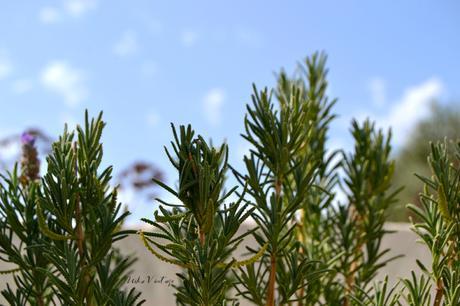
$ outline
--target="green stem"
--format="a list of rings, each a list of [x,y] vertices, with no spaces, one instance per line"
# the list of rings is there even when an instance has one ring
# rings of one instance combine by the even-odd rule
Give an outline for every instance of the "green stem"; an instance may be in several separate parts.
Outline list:
[[[437,280],[437,284],[436,293],[433,306],[440,306],[443,296],[443,287],[442,280],[441,278]]]
[[[357,230],[359,232],[358,236],[358,240],[356,245],[353,251],[355,259],[353,261],[350,266],[350,268],[347,274],[346,280],[346,293],[343,302],[343,306],[349,306],[349,298],[348,296],[352,291],[355,284],[355,274],[356,268],[359,263],[358,262],[359,254],[362,250],[364,242],[361,237],[362,237],[361,233],[362,227],[362,219],[353,204],[351,204],[351,212],[350,214],[354,224],[356,224]]]
[[[203,247],[205,243],[205,237],[206,239],[204,231],[200,228],[199,231],[199,237],[200,245]]]
[[[86,268],[85,253],[84,247],[85,237],[82,221],[82,216],[80,204],[80,197],[78,192],[76,198],[75,210],[76,230],[76,239],[78,252],[80,259],[80,266],[83,272],[82,278],[84,291],[83,301],[87,300],[86,301],[86,306],[92,306],[92,299],[89,293],[89,288],[91,276],[87,273],[89,273]],[[73,146],[75,157],[77,156],[77,146],[76,141]],[[75,159],[75,175],[78,175],[77,159]]]
[[[266,304],[266,306],[275,306],[275,300],[276,278],[276,270],[277,262],[276,251],[273,247],[270,259],[271,267],[270,265],[270,270],[268,288]],[[278,201],[280,199],[282,183],[280,179],[278,178],[275,183],[275,195]],[[277,208],[272,208],[275,209]]]
[[[269,280],[269,284],[267,296],[266,306],[274,306],[275,304],[275,297],[276,277],[276,265],[277,263],[275,254],[272,254],[270,258],[271,267],[270,271]]]

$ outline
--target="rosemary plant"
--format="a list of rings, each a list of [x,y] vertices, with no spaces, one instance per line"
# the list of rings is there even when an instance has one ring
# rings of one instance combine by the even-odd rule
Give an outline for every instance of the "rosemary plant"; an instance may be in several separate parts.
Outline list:
[[[367,121],[361,126],[355,121],[351,126],[356,145],[354,154],[340,156],[338,151],[327,152],[326,145],[329,124],[336,117],[330,112],[336,100],[329,100],[326,94],[327,82],[326,55],[316,53],[300,67],[300,74],[291,78],[283,71],[279,74],[277,87],[275,91],[253,89],[252,104],[247,106],[244,137],[252,146],[250,154],[244,158],[246,175],[232,169],[238,181],[245,189],[238,202],[231,207],[245,216],[237,225],[250,215],[258,225],[251,231],[258,247],[247,249],[254,258],[261,258],[260,262],[251,259],[246,266],[229,263],[224,270],[223,264],[233,250],[226,252],[219,245],[216,230],[225,226],[226,218],[221,216],[219,195],[222,194],[224,175],[227,165],[227,149],[224,145],[218,150],[209,148],[201,137],[194,138],[194,133],[190,127],[181,127],[179,136],[174,129],[173,156],[166,150],[167,155],[179,174],[178,190],[158,182],[161,186],[180,200],[180,206],[162,201],[154,221],[144,220],[157,228],[158,232],[140,233],[144,243],[154,255],[163,260],[184,267],[188,273],[179,274],[184,284],[176,289],[178,304],[197,305],[213,305],[227,300],[228,282],[213,282],[215,272],[223,280],[231,266],[240,268],[233,273],[237,280],[235,287],[238,295],[257,305],[282,305],[296,303],[300,305],[350,305],[359,299],[371,301],[387,292],[387,283],[373,287],[371,283],[380,268],[393,259],[383,257],[389,251],[380,249],[382,238],[388,232],[383,228],[388,207],[395,202],[398,191],[390,192],[394,163],[390,158],[390,135],[386,136],[382,131],[376,130],[373,123]],[[339,167],[344,171],[346,202],[331,206],[337,185]],[[245,197],[248,204],[239,207]],[[233,188],[223,199],[233,193]],[[164,206],[173,206],[168,211]]]
[[[254,85],[253,106],[247,106],[248,114],[245,120],[246,133],[242,136],[253,146],[250,155],[244,158],[247,171],[247,176],[234,171],[240,182],[249,184],[248,193],[254,202],[255,210],[252,216],[261,230],[252,234],[260,247],[268,244],[267,252],[259,264],[253,264],[244,269],[240,268],[239,283],[242,289],[237,288],[240,295],[258,305],[279,305],[307,299],[313,293],[309,290],[325,270],[321,264],[311,260],[303,250],[302,242],[296,239],[295,230],[297,226],[296,215],[307,199],[317,178],[320,161],[314,158],[305,158],[304,152],[310,150],[306,147],[312,140],[314,126],[308,123],[312,116],[306,96],[300,87],[294,86],[279,93],[278,97],[281,107],[276,110],[272,100],[272,94],[266,89],[258,92]]]
[[[458,143],[451,157],[449,153],[447,140],[443,143],[431,144],[431,152],[427,160],[432,172],[432,177],[419,177],[424,184],[424,189],[420,196],[421,208],[414,205],[408,205],[409,209],[421,220],[413,224],[413,229],[430,250],[432,257],[431,269],[417,261],[421,269],[429,278],[429,282],[422,276],[418,279],[419,286],[406,286],[409,290],[411,305],[418,305],[416,301],[423,300],[427,306],[430,301],[426,294],[431,286],[436,289],[432,306],[447,305],[451,306],[460,304],[460,260],[459,255],[460,237],[460,143]],[[417,278],[412,283],[417,285]]]
[[[386,136],[382,130],[377,130],[372,122],[367,120],[361,126],[354,120],[352,126],[352,132],[355,142],[355,148],[352,154],[344,155],[343,161],[345,174],[344,187],[347,196],[348,202],[330,210],[330,218],[336,235],[331,242],[333,248],[343,252],[336,266],[338,273],[343,276],[345,292],[337,296],[343,305],[350,305],[349,294],[356,296],[360,299],[365,299],[360,293],[367,292],[379,269],[399,256],[388,258],[384,257],[390,250],[381,248],[382,239],[389,231],[384,229],[388,208],[397,201],[396,197],[400,189],[392,190],[391,185],[394,169],[394,161],[390,159],[391,145],[390,146],[391,132]]]
[[[13,171],[2,177],[0,188],[0,260],[13,264],[14,268],[8,271],[1,271],[0,274],[14,273],[15,290],[8,283],[6,289],[1,292],[8,304],[17,306],[28,305],[35,305],[39,306],[50,305],[52,298],[52,289],[50,279],[41,271],[50,268],[50,263],[44,254],[43,244],[50,240],[40,232],[36,215],[36,199],[41,190],[39,178],[40,163],[35,145],[35,137],[28,133],[24,133],[21,138],[22,146],[21,173],[18,173],[18,166],[14,167]]]
[[[99,168],[102,158],[102,145],[100,140],[104,124],[100,116],[90,121],[86,112],[84,128],[77,127],[77,140],[73,142],[74,133],[69,133],[66,128],[58,141],[53,144],[52,152],[47,159],[48,169],[43,179],[39,179],[39,162],[33,136],[29,134],[22,135],[23,151],[20,176],[16,167],[6,176],[2,176],[3,181],[0,187],[0,259],[16,266],[13,270],[3,272],[15,273],[14,277],[15,289],[8,285],[2,294],[10,305],[140,305],[139,294],[134,291],[124,292],[121,288],[126,274],[134,259],[122,256],[112,243],[125,237],[130,231],[122,231],[120,227],[128,212],[119,215],[121,205],[116,201],[116,189],[110,189],[111,166],[101,172]]]
[[[426,306],[452,306],[460,304],[460,283],[459,238],[460,211],[458,205],[460,198],[460,142],[456,148],[454,154],[450,155],[447,142],[431,144],[431,152],[427,160],[432,172],[432,177],[424,177],[417,175],[424,184],[424,189],[420,196],[421,207],[409,203],[408,208],[417,216],[419,221],[413,223],[413,231],[420,237],[420,241],[426,245],[431,253],[432,258],[431,269],[418,260],[417,262],[423,274],[417,275],[413,270],[410,278],[401,280],[402,287],[396,290],[394,286],[391,290],[387,290],[387,279],[369,290],[358,289],[350,297],[354,305],[370,305],[374,306],[393,305]]]
[[[63,305],[140,305],[144,302],[139,300],[140,293],[135,292],[133,287],[128,293],[121,288],[129,268],[134,261],[133,258],[122,256],[112,243],[123,238],[130,232],[121,230],[121,225],[128,212],[120,213],[121,204],[117,202],[117,190],[110,187],[112,167],[100,170],[103,155],[101,139],[102,131],[105,124],[102,120],[102,113],[95,119],[90,120],[86,111],[84,127],[77,126],[76,138],[74,142],[75,132],[69,132],[66,127],[62,136],[52,145],[52,152],[47,158],[48,169],[42,181],[42,190],[35,200],[38,225],[41,231],[48,239],[43,241],[43,255],[50,264],[48,268],[39,269],[52,285],[55,303]]]
[[[260,251],[253,257],[241,262],[236,261],[233,257],[234,252],[238,246],[251,231],[237,235],[238,228],[251,214],[254,209],[249,209],[241,196],[236,202],[227,205],[223,203],[235,192],[236,187],[224,193],[224,182],[227,169],[228,150],[225,143],[218,148],[210,147],[201,136],[195,137],[195,133],[190,126],[180,126],[179,135],[172,125],[174,140],[171,144],[174,156],[165,148],[167,156],[177,171],[179,185],[177,190],[159,181],[156,183],[180,200],[181,204],[173,204],[157,199],[161,204],[155,214],[155,221],[147,219],[141,219],[155,227],[158,231],[150,232],[140,232],[141,239],[150,252],[161,260],[183,268],[185,272],[178,274],[183,283],[176,287],[177,291],[176,296],[178,305],[223,305],[236,302],[227,295],[232,286],[228,271],[254,262],[262,255],[266,248],[262,246]],[[168,211],[165,207],[172,207]]]
[[[390,288],[388,286],[388,276],[383,281],[374,283],[370,291],[359,287],[356,288],[354,293],[349,296],[350,302],[352,305],[361,306],[401,306],[400,297],[400,292],[397,291],[397,285]],[[427,305],[425,304],[419,304],[422,305]]]
[[[248,182],[248,194],[254,199],[256,211],[252,214],[262,232],[253,233],[260,246],[268,241],[268,252],[259,266],[253,266],[241,270],[240,285],[246,289],[238,292],[257,305],[281,305],[295,302],[299,305],[350,305],[350,296],[366,290],[380,268],[394,258],[382,258],[389,250],[380,250],[381,240],[387,232],[383,227],[388,207],[396,201],[397,192],[389,192],[395,163],[390,160],[390,137],[375,129],[373,124],[367,121],[361,126],[353,121],[352,133],[356,142],[354,154],[344,155],[340,163],[338,151],[327,152],[326,145],[328,126],[335,116],[330,113],[335,100],[330,101],[326,95],[327,79],[326,58],[324,54],[313,54],[300,68],[301,76],[290,78],[283,72],[279,75],[275,96],[279,103],[279,110],[271,102],[272,97],[267,89],[259,93],[255,90],[252,107],[248,106],[248,116],[245,122],[246,134],[242,136],[253,145],[250,156],[245,158],[247,176],[236,173],[241,183]],[[338,180],[337,169],[343,168],[345,175],[345,192],[349,202],[331,206]]]
[[[447,143],[432,144],[428,162],[432,171],[432,177],[419,177],[425,185],[420,197],[421,207],[407,205],[419,220],[412,227],[431,251],[432,259],[431,268],[417,261],[423,274],[414,273],[391,288],[387,279],[375,282],[378,271],[395,257],[388,257],[389,249],[382,249],[382,239],[389,231],[384,228],[388,210],[395,201],[400,189],[392,187],[394,162],[391,158],[391,132],[385,133],[369,120],[359,123],[353,120],[351,131],[355,143],[353,152],[327,151],[326,144],[330,122],[335,118],[332,108],[336,101],[327,97],[326,55],[315,53],[300,66],[300,74],[290,77],[283,71],[279,74],[275,90],[255,88],[244,122],[245,133],[241,136],[251,144],[250,153],[244,157],[245,173],[230,168],[244,191],[238,192],[236,186],[226,191],[225,182],[229,167],[227,145],[212,147],[189,126],[173,127],[172,150],[164,149],[178,176],[177,187],[169,186],[154,178],[156,184],[178,199],[176,204],[160,199],[153,220],[143,219],[154,230],[137,232],[146,248],[161,261],[181,267],[180,284],[175,286],[177,304],[194,306],[237,305],[239,296],[259,306],[289,305],[390,306],[452,306],[460,304],[460,142],[451,155]],[[122,290],[123,281],[134,259],[121,253],[113,243],[134,232],[120,228],[126,216],[117,200],[117,188],[110,187],[112,167],[101,169],[102,157],[101,137],[104,124],[100,116],[90,121],[86,112],[85,125],[72,132],[64,131],[47,158],[48,169],[43,178],[39,178],[39,163],[33,137],[28,134],[23,135],[23,156],[19,173],[17,166],[0,179],[0,260],[10,263],[12,269],[0,273],[14,273],[14,288],[9,284],[2,294],[10,305],[141,305],[140,292]],[[247,236],[253,236],[256,247],[246,247],[248,259],[237,261],[236,252]],[[258,226],[245,232],[239,231],[242,223],[251,217]],[[334,201],[338,189],[345,194],[345,201]],[[345,175],[339,181],[340,170]]]
[[[283,71],[279,74],[276,94],[281,108],[286,107],[288,98],[294,87],[300,89],[303,96],[303,106],[308,117],[304,123],[311,136],[305,139],[301,149],[298,153],[297,159],[306,161],[303,165],[304,171],[316,167],[317,173],[314,182],[301,205],[297,220],[296,238],[302,245],[300,252],[307,254],[311,258],[320,260],[330,266],[335,259],[336,254],[329,244],[331,232],[330,223],[327,218],[326,212],[334,200],[334,191],[338,182],[338,175],[337,170],[340,165],[338,150],[329,152],[326,147],[329,125],[337,115],[331,113],[332,107],[336,104],[336,99],[330,100],[326,93],[328,85],[327,78],[328,69],[326,67],[327,56],[323,53],[314,53],[311,57],[307,57],[303,65],[299,65],[298,72],[291,78]],[[324,273],[320,282],[309,283],[310,295],[308,300],[298,301],[298,305],[311,305],[320,300],[323,294],[329,296],[331,291],[336,288],[336,284],[333,273]],[[301,288],[300,294],[305,289]]]

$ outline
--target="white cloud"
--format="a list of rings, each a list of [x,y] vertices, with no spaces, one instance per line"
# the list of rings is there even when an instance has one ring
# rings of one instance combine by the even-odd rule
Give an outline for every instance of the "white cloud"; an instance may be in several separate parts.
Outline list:
[[[189,47],[194,46],[197,41],[199,36],[197,32],[189,29],[188,30],[184,30],[181,34],[181,41],[184,46]]]
[[[21,149],[19,142],[12,141],[5,144],[0,147],[0,170],[5,170],[8,165],[12,162],[16,161]],[[17,133],[17,129],[10,126],[8,127],[0,127],[0,138],[4,139],[13,135]]]
[[[381,107],[385,104],[386,100],[385,91],[386,90],[385,81],[381,78],[377,77],[372,79],[369,83],[369,88],[371,95],[372,102],[375,106],[380,107]]]
[[[393,131],[395,145],[401,145],[407,138],[417,122],[429,116],[431,103],[443,93],[444,87],[441,81],[437,78],[432,78],[420,84],[406,89],[401,99],[392,106],[387,116],[382,117],[380,122],[385,126],[391,126]]]
[[[150,111],[147,115],[146,119],[148,126],[152,127],[156,127],[158,124],[160,120],[160,119],[159,115],[155,112],[154,111]]]
[[[14,81],[13,80],[12,86],[11,88],[13,93],[18,94],[23,94],[30,91],[31,90],[33,86],[33,82],[29,79],[23,78],[25,79],[18,79]]]
[[[137,53],[139,49],[139,46],[136,33],[131,31],[125,31],[122,35],[118,42],[115,44],[113,50],[116,55],[124,57],[124,56],[128,56],[133,55]]]
[[[72,15],[70,16],[78,17],[89,11],[94,10],[97,6],[97,1],[95,0],[66,0],[64,3],[64,8],[68,14]]]
[[[53,7],[44,7],[40,9],[39,14],[39,19],[42,23],[47,24],[52,24],[57,22],[60,21],[61,17],[61,13],[57,8]]]
[[[42,72],[41,77],[41,81],[44,87],[53,92],[61,96],[66,104],[71,107],[75,107],[88,97],[89,92],[86,86],[83,72],[74,68],[64,61],[54,61],[47,65]]]
[[[13,69],[13,66],[11,61],[6,51],[1,49],[0,50],[0,80],[7,78],[11,73]]]
[[[222,112],[222,107],[225,101],[226,95],[223,89],[219,88],[213,88],[207,92],[203,100],[203,107],[204,115],[207,120],[211,125],[216,126],[221,122]]]
[[[245,26],[238,26],[234,31],[235,38],[237,42],[250,47],[257,48],[262,46],[263,44],[263,38],[262,34],[258,31],[249,27]]]
[[[20,144],[17,142],[12,142],[7,145],[1,148],[1,152],[0,153],[1,159],[6,160],[12,160],[13,158],[17,158],[17,157],[20,153],[21,149]]]
[[[140,220],[143,216],[142,217],[141,212],[146,210],[140,209],[139,204],[142,200],[136,197],[136,191],[131,188],[119,188],[117,198],[118,202],[127,207],[131,213],[125,221],[125,225],[129,226],[133,226],[139,224]]]
[[[127,205],[131,204],[132,205],[134,201],[136,194],[135,196],[135,191],[131,188],[127,188],[129,189],[118,189],[118,201],[122,203]]]
[[[48,6],[41,8],[38,15],[40,21],[44,24],[53,24],[62,21],[64,17],[69,16],[75,18],[81,17],[86,13],[93,10],[97,7],[97,0],[66,0],[62,3],[62,7],[58,7]]]

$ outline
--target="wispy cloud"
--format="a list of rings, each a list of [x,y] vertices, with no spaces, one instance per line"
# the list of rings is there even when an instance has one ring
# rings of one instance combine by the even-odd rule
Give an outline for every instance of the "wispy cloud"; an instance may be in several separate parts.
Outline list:
[[[55,7],[44,7],[40,9],[39,14],[39,20],[44,24],[51,24],[59,22],[61,19],[61,14],[60,10]]]
[[[68,14],[72,15],[70,16],[78,17],[96,8],[97,6],[97,1],[95,0],[66,0],[64,3],[64,8]]]
[[[136,197],[135,191],[131,188],[127,188],[122,189],[119,189],[118,192],[118,201],[126,205],[133,205],[133,203]]]
[[[23,94],[28,92],[32,89],[33,85],[33,81],[27,78],[21,78],[23,79],[18,79],[12,82],[11,89],[13,93],[18,94]]]
[[[61,96],[69,107],[74,107],[78,105],[87,98],[89,91],[85,83],[84,72],[73,67],[68,63],[64,61],[53,61],[44,68],[41,75],[41,82],[45,88]]]
[[[378,77],[374,77],[376,78],[371,79],[369,83],[369,88],[371,96],[372,103],[376,106],[378,107],[382,107],[385,103],[386,102],[386,98],[385,94],[386,86],[385,82],[382,78]]]
[[[263,44],[263,37],[261,33],[250,27],[246,26],[239,26],[234,30],[234,34],[237,42],[250,47],[257,48],[262,46]]]
[[[62,21],[66,17],[78,18],[82,16],[88,12],[94,10],[97,6],[97,0],[65,0],[61,6],[48,6],[42,7],[39,11],[38,17],[40,22],[44,24],[53,24]]]
[[[11,73],[13,69],[12,61],[10,59],[6,50],[0,49],[0,80],[4,79],[10,76]]]
[[[19,155],[21,148],[19,143],[17,142],[12,142],[7,145],[2,147],[2,149],[0,153],[0,156],[2,160],[3,161],[7,160],[5,161],[11,160]],[[0,164],[1,166],[1,162]]]
[[[157,112],[150,110],[152,111],[149,111],[146,117],[146,121],[148,126],[152,127],[156,127],[160,121],[160,117]]]
[[[199,37],[198,32],[195,31],[190,29],[185,29],[187,30],[182,31],[181,36],[181,41],[184,46],[189,47],[195,45]]]
[[[204,115],[209,124],[216,126],[220,124],[222,119],[222,108],[224,104],[226,97],[225,91],[221,88],[213,88],[206,93],[203,100],[203,109]]]
[[[444,83],[438,78],[432,77],[417,85],[411,86],[405,89],[399,98],[392,101],[385,101],[385,107],[381,108],[377,111],[373,111],[369,109],[360,109],[359,112],[352,114],[352,117],[361,122],[367,118],[374,120],[378,126],[386,129],[391,127],[393,136],[393,144],[397,147],[404,144],[419,121],[429,117],[431,111],[432,103],[441,97],[445,91]],[[343,128],[348,127],[350,122],[349,118],[342,117],[339,121]],[[386,96],[385,90],[382,95]]]
[[[125,31],[121,36],[119,40],[115,44],[113,48],[114,53],[119,56],[123,57],[133,55],[137,53],[139,49],[139,46],[136,33],[132,31]]]
[[[391,126],[394,132],[394,141],[396,145],[402,144],[407,138],[414,127],[420,120],[429,116],[430,112],[431,103],[443,93],[444,89],[443,83],[437,78],[433,77],[418,85],[406,89],[403,95],[391,108],[387,116],[383,117],[381,122],[387,126]]]

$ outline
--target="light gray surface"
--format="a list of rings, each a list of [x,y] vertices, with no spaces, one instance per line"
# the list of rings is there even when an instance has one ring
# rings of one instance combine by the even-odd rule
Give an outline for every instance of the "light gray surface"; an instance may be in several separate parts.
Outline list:
[[[142,297],[147,300],[145,306],[170,306],[175,305],[174,293],[174,289],[170,286],[170,282],[177,283],[177,278],[175,274],[179,269],[166,263],[160,261],[150,254],[137,236],[130,236],[117,244],[127,253],[136,253],[139,259],[135,264],[130,284],[125,285],[129,288],[134,287],[142,292]],[[409,230],[409,225],[405,224],[393,224],[389,223],[385,228],[398,231],[384,238],[383,244],[382,248],[391,248],[390,257],[400,254],[405,256],[396,260],[383,268],[378,278],[383,278],[385,274],[389,276],[391,282],[397,281],[399,277],[409,277],[411,270],[419,271],[414,259],[419,259],[425,263],[430,263],[430,257],[425,246],[416,242],[417,236]],[[0,278],[0,289],[6,288],[6,283],[12,280],[11,276],[6,276],[2,275]],[[4,270],[10,267],[0,262],[0,270]],[[251,304],[244,301],[240,301],[242,306]],[[0,303],[4,304],[5,302],[1,296]]]

